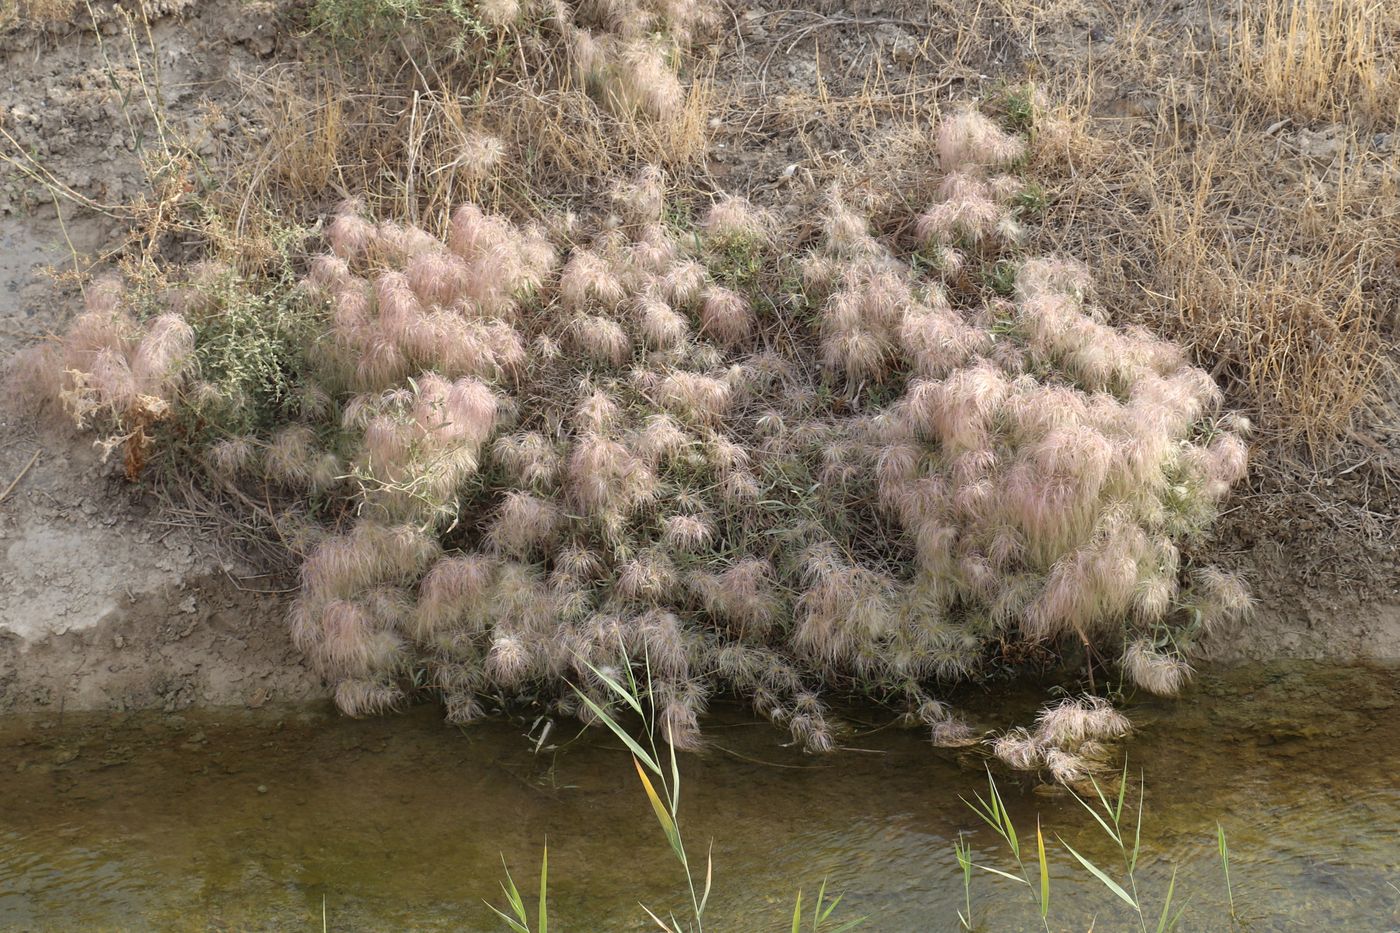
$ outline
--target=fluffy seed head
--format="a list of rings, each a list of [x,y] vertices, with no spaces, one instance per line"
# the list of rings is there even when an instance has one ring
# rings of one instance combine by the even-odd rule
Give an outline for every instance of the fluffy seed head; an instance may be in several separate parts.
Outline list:
[[[336,678],[357,678],[390,670],[396,665],[401,645],[393,635],[378,628],[370,611],[360,603],[344,600],[336,600],[324,605],[319,614],[319,638],[313,655],[320,669],[328,676]]]
[[[675,348],[683,344],[689,335],[689,327],[684,316],[674,310],[665,302],[658,298],[643,298],[638,303],[636,314],[639,330],[648,348],[654,350],[666,350]]]
[[[992,740],[991,745],[993,754],[1008,766],[1017,770],[1035,770],[1044,760],[1044,751],[1037,739],[1022,728],[1016,728]]]
[[[410,258],[406,266],[404,284],[408,286],[422,305],[434,305],[445,308],[454,304],[467,290],[471,277],[471,271],[464,260],[452,253],[440,249],[419,253]],[[381,317],[386,313],[381,302]]]
[[[1057,781],[1064,784],[1071,784],[1084,778],[1088,772],[1087,763],[1078,755],[1060,748],[1051,747],[1046,749],[1044,754],[1046,767],[1050,770],[1052,777]]]
[[[346,715],[355,718],[381,714],[397,709],[404,699],[403,691],[395,684],[360,678],[340,680],[336,685],[334,698],[337,708]]]
[[[596,305],[609,310],[616,308],[626,295],[624,286],[609,263],[592,250],[581,249],[574,252],[564,267],[560,279],[559,290],[561,301],[566,309],[584,310]]]
[[[937,130],[936,145],[941,168],[946,172],[987,170],[1003,166],[1018,159],[1024,152],[1024,142],[1019,138],[1005,133],[988,117],[976,110],[969,108],[942,119]]]
[[[1070,698],[1042,710],[1037,719],[1036,739],[1042,743],[1069,750],[1076,749],[1086,741],[1119,739],[1131,732],[1131,723],[1102,697],[1086,696],[1078,698]]]
[[[716,423],[723,417],[731,401],[732,390],[725,380],[690,372],[673,372],[659,381],[655,390],[657,401],[669,410],[681,417],[694,422],[707,423]]]
[[[335,217],[327,228],[327,237],[334,254],[347,262],[357,261],[365,255],[375,238],[375,229],[373,224],[362,216],[363,205],[357,201],[349,201],[342,203]]]
[[[478,132],[470,132],[465,135],[455,161],[456,169],[467,178],[477,180],[484,178],[492,172],[505,156],[506,148],[501,139],[495,136]],[[517,18],[520,10],[518,0],[479,0],[478,9],[484,21],[493,26],[502,26]]]
[[[608,102],[623,112],[638,111],[654,119],[660,120],[672,117],[683,109],[685,102],[685,92],[673,67],[668,63],[664,48],[661,44],[642,38],[623,42],[615,55],[614,66],[606,82]]]
[[[643,459],[653,464],[676,457],[690,445],[691,438],[670,415],[660,414],[650,416],[645,424],[633,437],[630,443],[631,448]]]
[[[561,464],[560,457],[548,438],[538,432],[526,432],[499,438],[494,444],[492,450],[497,461],[509,474],[514,482],[523,487],[545,489],[552,487],[557,480]]]
[[[660,168],[648,164],[628,184],[619,186],[613,190],[613,199],[626,221],[634,225],[652,224],[660,220],[664,209],[664,175]]]
[[[192,359],[194,348],[194,329],[177,314],[166,313],[159,316],[151,323],[132,356],[130,370],[138,392],[145,395],[162,396],[170,392],[182,377]]]
[[[664,287],[671,302],[678,306],[690,306],[697,301],[708,282],[709,277],[705,266],[696,260],[683,260],[672,265],[663,278]]]
[[[553,544],[563,517],[558,507],[550,500],[524,492],[511,491],[499,507],[487,533],[488,545],[498,553],[523,559],[534,552],[547,549]]]
[[[596,435],[585,435],[576,442],[568,461],[568,492],[575,505],[587,512],[595,514],[616,513],[626,515],[656,495],[656,476],[646,462],[618,442]]]
[[[498,636],[493,640],[486,662],[486,668],[491,678],[506,687],[518,685],[530,675],[533,664],[532,652],[523,638],[517,635],[503,634]]]
[[[745,198],[725,195],[714,203],[703,220],[701,226],[710,242],[721,247],[761,244],[767,242],[771,235],[772,220]]]
[[[584,396],[575,410],[573,419],[576,429],[583,433],[604,433],[613,426],[619,416],[619,410],[616,401],[604,391],[594,391]]]
[[[626,333],[618,323],[602,316],[584,314],[575,318],[570,327],[570,335],[575,347],[595,363],[604,366],[621,367],[631,353],[631,345]]]
[[[1192,596],[1202,611],[1202,615],[1207,625],[1235,623],[1247,617],[1253,611],[1253,599],[1248,588],[1238,576],[1213,566],[1205,566],[1192,571]]]
[[[978,743],[977,733],[966,723],[956,718],[944,718],[932,723],[930,731],[932,745],[937,747],[952,748],[963,747]]]
[[[691,552],[700,550],[708,546],[714,536],[715,531],[713,521],[707,516],[702,514],[673,516],[665,520],[663,534],[663,538],[667,545],[680,552]]]
[[[263,453],[263,464],[268,476],[276,482],[293,487],[306,487],[310,485],[316,458],[316,438],[313,430],[307,425],[294,425],[278,430]]]
[[[827,210],[824,225],[824,231],[828,248],[839,257],[856,257],[870,254],[878,250],[878,245],[869,233],[868,224],[865,217],[838,201],[833,200]]]
[[[1192,674],[1191,666],[1181,658],[1159,652],[1150,642],[1138,639],[1129,643],[1125,649],[1121,664],[1124,671],[1137,686],[1159,696],[1176,696]]]
[[[742,295],[721,286],[711,286],[702,295],[699,316],[701,323],[700,334],[711,337],[727,347],[732,347],[747,340],[754,330],[756,319],[748,301]]]
[[[420,583],[417,607],[411,622],[413,636],[421,640],[427,640],[452,627],[461,625],[473,633],[485,625],[490,607],[488,601],[497,566],[495,559],[480,555],[463,555],[437,560]]]
[[[716,573],[702,571],[692,575],[690,585],[708,611],[720,619],[732,624],[742,633],[750,633],[759,637],[763,636],[777,620],[780,607],[775,588],[773,568],[768,561],[752,557],[742,559],[726,570]]]
[[[661,601],[676,584],[675,570],[669,558],[658,551],[651,551],[624,563],[619,570],[616,583],[617,593],[626,598],[643,602]]]

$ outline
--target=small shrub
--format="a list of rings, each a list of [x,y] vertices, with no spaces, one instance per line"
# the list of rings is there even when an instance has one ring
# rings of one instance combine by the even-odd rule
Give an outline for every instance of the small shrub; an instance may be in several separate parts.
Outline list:
[[[229,303],[216,284],[196,288],[187,323],[169,312],[132,316],[113,292],[34,367],[73,415],[128,424],[141,412],[210,411],[202,395],[247,397],[246,415],[196,439],[213,474],[329,499],[328,520],[306,556],[292,625],[297,641],[336,687],[337,702],[355,716],[395,706],[415,688],[441,696],[454,722],[480,716],[488,697],[533,695],[591,720],[567,684],[602,709],[611,701],[601,675],[622,654],[644,671],[676,745],[698,742],[698,718],[714,690],[732,689],[814,751],[837,744],[824,698],[849,691],[899,701],[942,742],[966,743],[970,732],[927,692],[937,682],[972,677],[991,656],[1023,646],[1086,646],[1150,689],[1176,690],[1196,636],[1248,607],[1243,587],[1215,570],[1182,581],[1179,543],[1204,528],[1246,465],[1241,421],[1219,414],[1220,391],[1170,343],[1107,323],[1086,268],[1058,258],[1011,258],[1010,199],[1023,188],[997,175],[1025,145],[971,110],[946,119],[932,138],[945,172],[937,202],[919,222],[923,241],[950,254],[955,239],[996,271],[990,283],[971,282],[946,260],[927,275],[833,195],[821,238],[796,270],[774,219],[741,199],[721,197],[694,231],[670,230],[656,169],[612,193],[626,222],[534,227],[466,203],[439,234],[375,218],[348,201],[326,227],[327,246],[295,288],[275,279],[249,325]],[[1003,756],[1075,775],[1095,756],[1089,743],[1121,730],[1111,710],[1086,700],[1044,716],[1035,735],[1004,743]],[[742,255],[746,280],[727,278]]]

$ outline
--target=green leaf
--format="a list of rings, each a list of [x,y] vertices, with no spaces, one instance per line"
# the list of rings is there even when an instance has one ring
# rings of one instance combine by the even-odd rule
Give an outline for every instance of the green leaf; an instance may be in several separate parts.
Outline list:
[[[1189,896],[1177,911],[1172,917],[1168,924],[1167,931],[1176,930],[1185,911],[1191,902]]]
[[[1070,791],[1073,797],[1096,821],[1103,829],[1106,834],[1117,844],[1121,847],[1122,843],[1119,835],[1096,811],[1088,802],[1077,793]]]
[[[667,924],[662,920],[653,912],[642,903],[641,907],[647,914],[658,926],[665,933],[681,933],[677,928]]]
[[[644,762],[651,771],[659,776],[662,772],[652,755],[647,752],[611,716],[596,703],[582,692],[575,688],[576,693],[596,716],[625,744],[635,757]]]
[[[663,802],[642,767],[641,762],[634,758],[634,765],[656,816],[674,851],[680,861],[684,864],[685,857],[677,827],[672,816],[667,810]]]
[[[528,920],[523,901],[502,855],[503,866],[505,870],[506,880],[500,883],[515,917],[511,916],[488,902],[487,906],[506,923],[513,933],[529,933]]]
[[[1233,888],[1230,876],[1228,843],[1221,823],[1217,820],[1217,841],[1224,874],[1231,915],[1232,917],[1236,917],[1235,905],[1233,895]]]
[[[1118,884],[1091,862],[1076,851],[1060,837],[1060,842],[1076,859],[1111,891],[1127,904],[1135,910],[1139,909],[1134,899]]]
[[[538,924],[538,933],[548,933],[547,896],[548,854],[547,841],[543,851],[541,866],[537,924]]]
[[[502,855],[503,866],[506,876],[506,881],[502,883],[502,889],[506,894],[511,906],[521,923],[528,923],[528,918],[524,907],[523,900],[511,875]]]
[[[673,741],[672,726],[668,721],[666,739],[668,744],[672,777],[670,809],[673,814],[679,814],[679,803],[681,778],[678,766],[675,747]]]
[[[996,832],[1001,838],[1006,839],[1000,820],[993,807],[985,802],[980,794],[973,793],[977,803],[969,802],[965,798],[959,797],[967,806]]]
[[[642,708],[634,690],[630,690],[624,687],[613,678],[599,669],[583,658],[578,658],[621,699],[629,705],[638,715],[642,715]]]
[[[706,873],[705,883],[703,893],[697,911],[698,914],[703,914],[706,905],[711,892],[712,882],[713,854],[713,840],[711,840],[709,850],[707,854]]]
[[[1145,794],[1145,776],[1140,771],[1140,786],[1134,843],[1129,865],[1130,876],[1135,870],[1141,849],[1141,833]]]
[[[830,931],[830,933],[849,933],[857,928],[864,923],[867,918],[864,916],[859,916],[846,921],[839,926]]]
[[[1024,878],[1009,873],[999,869],[988,866],[977,864],[973,864],[976,868],[1008,879],[1019,884],[1023,884],[1029,886],[1029,882]]]
[[[800,933],[800,928],[802,909],[802,891],[799,887],[797,894],[792,918],[791,929],[791,933]]]
[[[1117,825],[1117,817],[1115,808],[1109,804],[1103,791],[1096,778],[1091,774],[1089,776],[1091,783],[1095,790],[1099,800],[1109,818],[1113,820],[1116,828]]]
[[[1173,896],[1175,883],[1177,875],[1177,870],[1174,866],[1172,876],[1159,919],[1157,927],[1157,933],[1165,933],[1169,928],[1169,914]]]
[[[988,770],[990,790],[996,809],[1004,828],[1004,834],[1019,864],[1021,858],[1019,842],[1014,825],[1004,805],[994,780]]]
[[[487,902],[487,906],[498,916],[503,920],[514,933],[530,933],[529,929],[499,909]]]
[[[1043,920],[1047,917],[1050,899],[1050,879],[1044,841],[1039,819],[1037,819],[1036,835],[1040,876],[1040,913]]]
[[[844,894],[838,895],[823,907],[825,897],[826,879],[823,879],[818,896],[818,909],[813,921],[813,933],[817,933],[820,924],[827,920],[843,899]]]
[[[965,873],[972,866],[970,845],[966,844],[960,834],[957,840],[955,840],[955,855],[958,863]]]

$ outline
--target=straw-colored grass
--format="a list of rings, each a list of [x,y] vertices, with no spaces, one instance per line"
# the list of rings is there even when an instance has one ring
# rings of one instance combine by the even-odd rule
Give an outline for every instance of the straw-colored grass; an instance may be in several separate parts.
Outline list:
[[[1081,650],[1092,667],[1138,639],[1169,663],[1204,632],[1208,596],[1181,575],[1180,541],[1204,529],[1246,466],[1245,423],[1219,410],[1219,389],[1175,347],[1139,329],[1109,326],[1084,265],[1019,253],[1027,139],[970,107],[940,119],[925,142],[928,203],[894,228],[917,231],[908,246],[873,233],[868,216],[830,193],[820,238],[809,242],[742,197],[721,195],[690,225],[662,222],[689,212],[664,196],[664,171],[648,166],[585,218],[517,222],[468,202],[453,210],[442,234],[370,214],[363,200],[346,200],[322,226],[325,248],[299,283],[263,280],[277,300],[254,309],[300,308],[317,326],[268,331],[246,326],[247,289],[237,271],[198,266],[158,293],[138,277],[133,290],[92,290],[89,311],[65,338],[24,358],[20,388],[55,403],[129,455],[206,463],[213,481],[321,504],[324,521],[304,560],[292,634],[354,716],[378,712],[425,688],[443,698],[454,721],[478,717],[483,696],[537,694],[587,718],[563,685],[603,694],[591,670],[620,651],[644,669],[677,745],[698,743],[698,718],[715,689],[736,690],[813,751],[837,742],[820,694],[840,690],[896,697],[946,741],[966,738],[927,685],[972,676],[1008,645]],[[271,366],[246,372],[228,357],[229,343]],[[1217,615],[1233,621],[1248,609],[1243,596]]]
[[[324,208],[327,188],[361,196],[375,213],[440,230],[451,208],[466,201],[537,215],[545,206],[541,199],[586,195],[597,190],[623,166],[646,163],[672,170],[693,169],[705,154],[712,103],[713,61],[683,54],[698,27],[683,12],[696,4],[671,4],[672,14],[651,20],[666,42],[624,49],[615,45],[632,25],[579,26],[565,8],[532,1],[502,24],[463,23],[454,4],[341,4],[322,0],[316,29],[302,41],[301,60],[286,69],[247,76],[247,99],[264,109],[260,120],[273,129],[269,141],[251,156],[229,188],[241,198],[239,234],[260,204],[297,209],[309,220]],[[671,89],[662,98],[643,100],[636,95],[662,82]],[[330,17],[343,17],[349,37],[327,24]],[[362,5],[376,8],[380,15],[360,21]],[[620,70],[609,64],[616,59],[630,64]],[[672,63],[685,61],[683,75]]]
[[[1301,120],[1353,120],[1378,125],[1392,124],[1400,115],[1400,66],[1395,59],[1400,38],[1400,3],[1395,0],[1265,0],[1239,4],[1237,24],[1230,38],[1230,56],[1235,75],[1246,94],[1268,111]]]
[[[1051,187],[1056,206],[1044,233],[1053,244],[1095,264],[1111,306],[1181,341],[1199,362],[1223,379],[1228,394],[1255,417],[1261,438],[1289,454],[1302,448],[1322,461],[1365,429],[1394,368],[1393,294],[1400,277],[1400,213],[1393,207],[1400,188],[1400,155],[1373,148],[1373,127],[1395,119],[1394,20],[1378,20],[1382,4],[1245,4],[1234,21],[1223,15],[1218,26],[1230,28],[1231,55],[1206,53],[1196,73],[1183,73],[1165,38],[1141,19],[1124,22],[1114,52],[1083,79],[1058,86],[1062,99],[1079,102],[1075,134],[1065,147],[1074,170]],[[1121,82],[1156,90],[1155,114],[1114,122],[1092,120],[1096,97]],[[1286,23],[1279,18],[1284,7],[1296,11]],[[1318,128],[1310,118],[1341,121]]]
[[[44,26],[57,24],[69,21],[78,8],[78,0],[6,0],[5,4],[0,4],[0,30],[26,26]]]
[[[1386,318],[1400,240],[1394,158],[1374,153],[1362,134],[1386,113],[1388,28],[1367,19],[1299,18],[1321,52],[1289,56],[1290,28],[1251,9],[1223,21],[1234,36],[1187,75],[1138,8],[1125,11],[1107,60],[1044,91],[1016,83],[997,89],[986,114],[937,100],[939,85],[897,80],[879,67],[844,96],[821,79],[812,93],[754,105],[754,134],[840,125],[853,135],[852,158],[805,140],[809,164],[749,199],[723,194],[706,174],[712,116],[749,103],[714,80],[724,62],[684,54],[703,24],[630,1],[582,7],[491,4],[465,23],[457,6],[409,3],[400,42],[345,41],[325,2],[298,64],[246,79],[272,134],[209,202],[200,229],[223,266],[152,274],[158,234],[190,219],[179,197],[147,209],[147,255],[121,308],[31,359],[27,380],[126,453],[133,476],[162,444],[201,465],[221,493],[259,488],[264,511],[307,559],[294,632],[353,714],[384,710],[425,684],[460,722],[481,715],[483,696],[535,692],[588,719],[559,685],[576,680],[601,695],[585,664],[617,649],[656,665],[654,687],[685,744],[712,689],[736,689],[813,750],[836,743],[818,688],[898,697],[942,736],[959,732],[927,684],[977,675],[981,665],[1074,646],[1093,669],[1107,658],[1143,688],[1174,694],[1190,673],[1187,656],[1213,619],[1181,553],[1244,472],[1248,420],[1221,412],[1217,383],[1256,419],[1268,448],[1325,451],[1363,427],[1394,346]],[[974,54],[969,33],[1006,26],[1032,37],[1048,12],[1005,3],[946,34],[961,57]],[[1094,96],[1125,75],[1156,94],[1156,112],[1108,125]],[[1351,105],[1320,98],[1305,66],[1338,68]],[[1342,120],[1330,148],[1293,123],[1311,112]],[[188,367],[153,366],[154,349],[169,343]],[[192,356],[178,326],[154,313],[169,310],[194,329]],[[796,42],[837,18],[787,28]],[[179,140],[165,141],[166,170],[180,166]],[[1357,23],[1375,27],[1354,42],[1333,35]],[[261,326],[289,310],[304,326]]]

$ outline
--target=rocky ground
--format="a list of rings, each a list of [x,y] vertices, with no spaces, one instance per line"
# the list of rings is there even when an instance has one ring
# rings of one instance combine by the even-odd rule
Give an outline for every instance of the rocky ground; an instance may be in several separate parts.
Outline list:
[[[283,620],[288,581],[261,576],[112,474],[91,447],[58,428],[0,417],[0,490],[16,482],[0,505],[0,710],[249,704],[313,698],[321,689],[290,643]],[[80,306],[75,284],[63,272],[90,269],[124,241],[126,222],[115,208],[144,198],[151,185],[139,155],[170,127],[197,141],[211,165],[264,134],[246,91],[249,77],[277,69],[277,19],[269,5],[210,4],[148,11],[149,25],[137,22],[139,65],[116,13],[107,12],[96,30],[70,24],[0,35],[0,125],[10,137],[4,151],[26,150],[48,175],[43,186],[13,162],[0,168],[0,356],[61,328]],[[916,76],[949,97],[977,94],[1003,78],[1017,79],[1031,54],[1073,70],[1099,41],[1112,41],[1112,19],[1085,5],[1042,28],[891,13],[872,1],[856,12],[828,11],[802,15],[751,3],[733,11],[737,30],[715,51],[721,118],[714,132],[711,170],[718,179],[759,199],[860,146],[858,119],[833,110],[829,93],[857,97],[872,73]],[[1400,570],[1397,566],[1396,432],[1383,418],[1372,427],[1352,460],[1321,474],[1272,459],[1236,500],[1201,554],[1244,571],[1260,599],[1254,624],[1218,646],[1222,660],[1285,657],[1400,660]],[[1151,108],[1151,96],[1139,87],[1095,105],[1110,120]],[[905,106],[897,79],[858,111],[875,123]],[[153,121],[147,94],[164,117]]]

